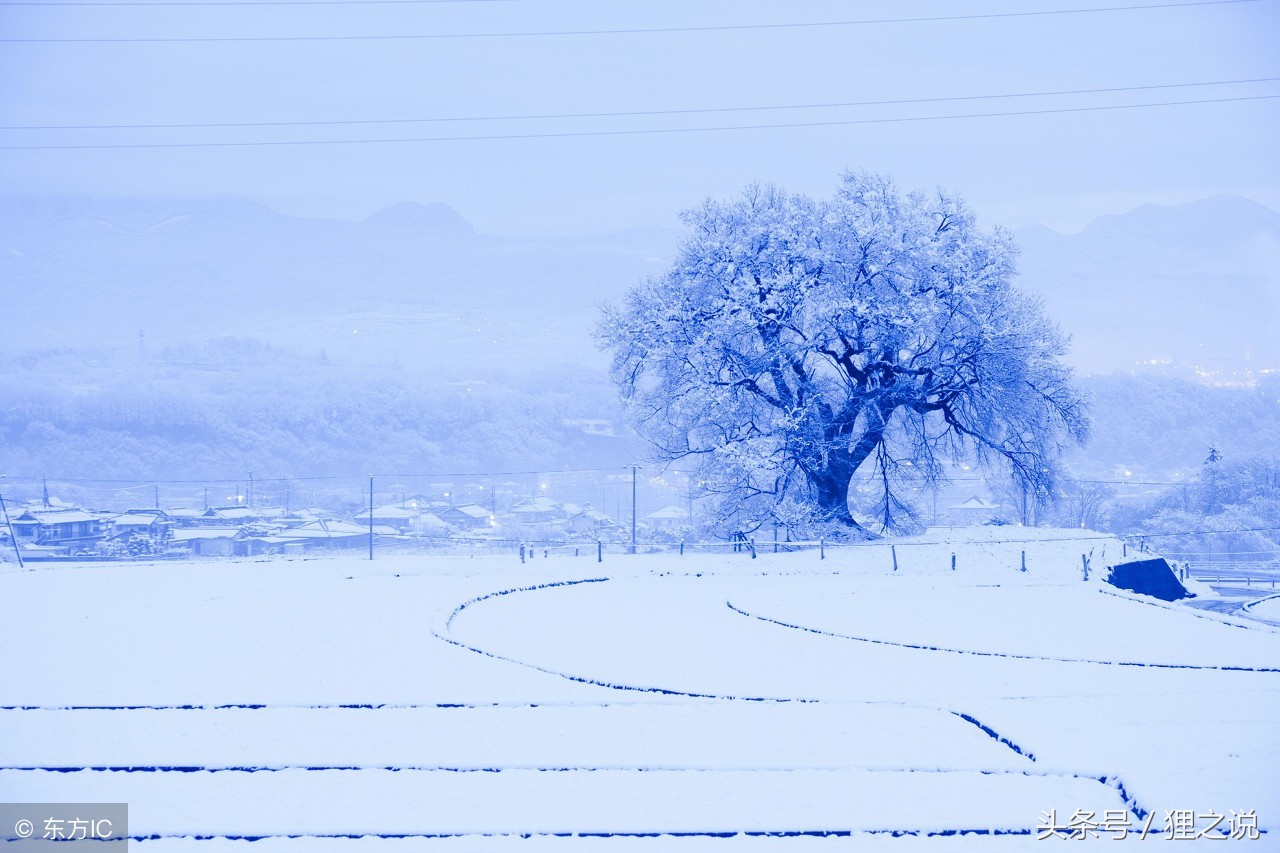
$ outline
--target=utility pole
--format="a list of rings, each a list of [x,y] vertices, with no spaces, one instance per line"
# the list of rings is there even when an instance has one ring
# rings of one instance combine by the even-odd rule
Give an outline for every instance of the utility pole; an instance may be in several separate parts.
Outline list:
[[[9,515],[2,496],[0,494],[0,512],[2,512],[20,568],[25,570],[25,565],[19,548]]]
[[[155,509],[159,509],[158,484],[153,486],[153,504]]]
[[[374,525],[373,519],[374,503],[374,478],[372,474],[369,477],[369,559],[371,562],[374,558],[374,533],[373,529]]]
[[[637,508],[636,504],[637,488],[637,466],[633,464],[631,467],[632,476],[631,503],[631,547],[630,551],[633,556],[636,552],[637,538]]]
[[[254,481],[253,472],[249,470],[249,483],[247,492],[246,503],[247,506],[253,506],[253,491]]]

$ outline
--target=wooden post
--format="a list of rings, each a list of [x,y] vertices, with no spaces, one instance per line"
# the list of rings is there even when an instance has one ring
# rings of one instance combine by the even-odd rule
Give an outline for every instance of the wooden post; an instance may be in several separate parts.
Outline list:
[[[1082,554],[1083,576],[1083,581],[1088,581],[1089,575],[1089,564],[1086,555]]]
[[[951,555],[951,570],[954,571],[956,570],[956,556],[953,552]]]
[[[1027,571],[1026,567],[1025,550],[1021,551],[1021,569],[1022,573]]]
[[[820,538],[820,559],[825,559],[825,540],[822,538]]]
[[[5,522],[7,526],[20,569],[25,569],[25,565],[21,554],[7,509],[4,503],[2,495],[0,495],[0,512],[2,512]]]
[[[370,562],[374,559],[374,534],[373,530],[374,524],[373,520],[374,504],[374,479],[372,473],[369,478],[369,538],[368,545]]]
[[[633,465],[631,467],[632,478],[631,501],[631,542],[630,553],[634,555],[636,552],[637,536],[636,538],[637,520],[636,495],[637,493],[637,466]]]
[[[755,541],[754,536],[749,543],[751,555],[752,559],[756,559],[757,555]]]
[[[599,539],[597,542],[597,563],[602,562],[602,543]]]
[[[891,551],[893,566],[893,570],[895,573],[898,569],[898,563],[896,555],[896,546],[891,545]]]
[[[684,555],[685,542],[682,539],[679,544],[679,555],[682,556]]]

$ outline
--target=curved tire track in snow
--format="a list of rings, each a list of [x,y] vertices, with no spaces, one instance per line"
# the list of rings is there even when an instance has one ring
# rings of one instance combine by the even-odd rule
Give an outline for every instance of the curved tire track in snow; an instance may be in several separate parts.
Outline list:
[[[443,641],[475,653],[574,681],[620,690],[660,693],[691,698],[737,701],[820,704],[831,704],[827,699],[792,697],[758,697],[696,692],[624,684],[568,673],[495,653],[466,643],[433,630],[433,635]],[[727,607],[738,614],[796,630],[838,638],[931,651],[939,651],[997,657],[1055,661],[1059,659],[995,653],[973,652],[904,644],[854,637],[786,623],[745,611],[726,601]],[[503,589],[472,598],[455,607],[445,622],[445,631],[451,626],[455,617],[465,609],[485,600],[514,594],[566,587],[589,583],[606,583],[611,578],[601,577],[548,583]],[[1145,819],[1150,812],[1141,806],[1118,775],[1107,776],[1067,772],[1057,774],[1050,771],[1050,775],[1062,775],[1090,781],[1115,789],[1127,808],[1140,819]],[[1006,748],[1032,762],[1036,761],[1035,755],[971,715],[957,710],[930,708],[954,716],[976,727]],[[941,833],[945,835],[967,834],[970,830],[958,830]],[[1061,662],[1104,663],[1110,662],[1081,660]],[[1178,667],[1173,668],[1224,669],[1220,667]],[[867,700],[863,704],[884,704]],[[1139,663],[1121,665],[1146,666]],[[995,834],[1025,834],[996,832]],[[893,830],[894,835],[905,834]]]
[[[1186,670],[1201,670],[1264,673],[1275,674],[1280,672],[1280,668],[1215,665],[1177,664],[1151,662],[1127,661],[1113,661],[1085,658],[1069,658],[964,649],[924,644],[917,644],[877,638],[856,636],[787,622],[740,608],[727,599],[726,606],[732,611],[743,616],[786,628],[839,639],[922,651],[974,656],[1062,663]]]

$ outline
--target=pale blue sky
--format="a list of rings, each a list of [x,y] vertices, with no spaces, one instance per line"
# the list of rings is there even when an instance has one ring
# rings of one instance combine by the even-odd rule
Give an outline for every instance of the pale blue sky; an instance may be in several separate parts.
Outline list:
[[[0,125],[315,121],[714,108],[980,95],[1280,77],[1280,1],[1259,0],[1219,5],[1026,17],[761,30],[390,41],[0,44]],[[5,192],[142,196],[242,195],[289,213],[358,218],[397,200],[446,201],[485,232],[587,233],[637,226],[674,226],[676,212],[707,195],[724,196],[755,179],[826,194],[846,167],[888,172],[906,186],[942,185],[961,191],[987,220],[1015,226],[1037,221],[1064,230],[1147,201],[1172,202],[1234,192],[1280,208],[1280,99],[1132,110],[697,133],[282,147],[0,151],[0,184]],[[582,0],[502,0],[409,4],[158,7],[0,7],[0,38],[63,38],[458,33],[669,27],[914,17],[1151,4],[1151,0],[951,0],[864,0],[589,2]],[[1157,91],[889,106],[641,117],[298,128],[0,131],[0,146],[495,135],[873,119],[1280,94],[1280,81]]]

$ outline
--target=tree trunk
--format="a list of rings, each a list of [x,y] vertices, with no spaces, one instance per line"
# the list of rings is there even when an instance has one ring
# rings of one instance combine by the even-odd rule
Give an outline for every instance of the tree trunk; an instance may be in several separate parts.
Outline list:
[[[861,526],[854,520],[848,506],[848,493],[853,471],[843,465],[829,466],[810,475],[809,478],[816,491],[817,503],[824,519],[833,521],[861,531]]]
[[[850,430],[853,423],[849,421],[829,426],[824,432],[824,441],[827,451],[821,462],[807,469],[808,478],[815,490],[818,506],[824,518],[861,532],[865,529],[853,519],[849,507],[849,489],[855,473],[883,439],[883,429],[874,429],[863,434],[856,443],[850,446]]]

